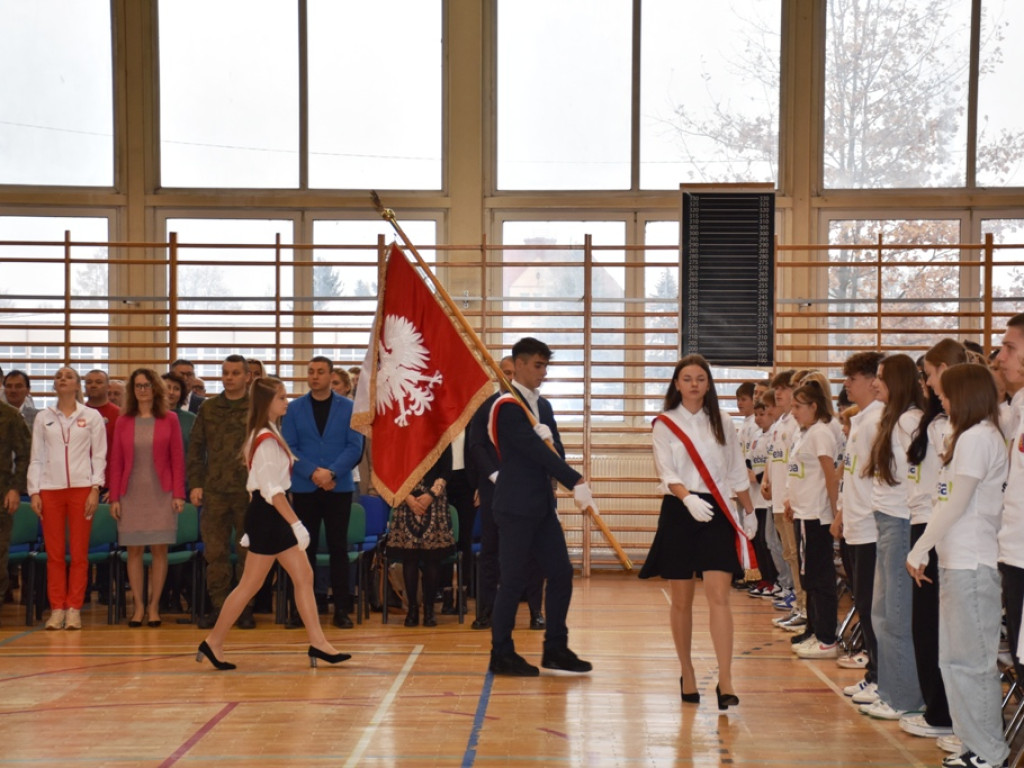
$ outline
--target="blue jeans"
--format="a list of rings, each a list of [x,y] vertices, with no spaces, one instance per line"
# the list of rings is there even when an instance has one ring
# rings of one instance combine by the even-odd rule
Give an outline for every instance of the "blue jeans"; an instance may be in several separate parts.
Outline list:
[[[946,689],[954,732],[961,740],[965,749],[971,750],[993,765],[1001,765],[1010,751],[1003,738],[1004,725],[1001,708],[1002,694],[997,662],[1001,615],[1001,597],[1000,578],[997,569],[979,565],[976,570],[942,568],[940,563],[939,572],[940,586],[939,663]]]
[[[905,711],[922,710],[924,705],[917,673],[912,631],[912,604],[914,583],[907,572],[905,562],[910,549],[910,521],[875,511],[874,516],[878,531],[872,604],[872,623],[877,643],[878,663],[878,693],[880,698],[896,710]]]
[[[775,527],[773,510],[769,507],[765,520],[764,531],[766,543],[772,559],[778,573],[777,584],[786,589],[793,589],[793,578],[788,564],[783,557],[780,536]]]

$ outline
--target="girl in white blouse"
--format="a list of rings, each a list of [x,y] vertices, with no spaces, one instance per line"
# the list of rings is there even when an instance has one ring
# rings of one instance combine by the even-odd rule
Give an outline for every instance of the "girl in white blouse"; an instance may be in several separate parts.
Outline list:
[[[351,655],[338,652],[327,640],[320,624],[313,588],[313,573],[305,552],[310,540],[308,532],[292,508],[285,493],[290,487],[292,456],[276,425],[287,410],[288,398],[282,382],[274,377],[262,377],[253,382],[250,397],[247,432],[243,453],[249,467],[247,489],[251,494],[241,545],[249,548],[242,576],[237,586],[226,599],[214,628],[199,647],[196,660],[201,662],[204,656],[219,670],[235,669],[235,665],[221,660],[223,645],[228,631],[260,588],[274,563],[279,561],[295,584],[295,601],[309,638],[308,657],[313,668],[320,659],[332,664],[347,660]]]
[[[639,577],[646,578],[657,576],[670,580],[670,623],[682,674],[680,681],[682,702],[698,703],[700,698],[691,653],[695,576],[701,576],[709,607],[711,637],[719,667],[718,706],[721,711],[740,702],[734,691],[731,674],[733,627],[729,603],[732,577],[740,568],[737,533],[730,517],[728,498],[735,495],[745,511],[744,532],[751,539],[757,531],[749,490],[749,481],[737,434],[728,415],[720,409],[709,365],[701,355],[687,355],[677,364],[666,393],[663,412],[653,427],[654,460],[660,481],[659,489],[664,495],[655,538]],[[727,507],[719,503],[679,435],[680,431],[690,440]]]
[[[997,664],[1001,617],[1001,588],[997,564],[1003,485],[1007,475],[1008,461],[1004,440],[998,425],[999,415],[996,388],[989,369],[978,364],[957,364],[941,374],[941,396],[952,430],[947,450],[942,454],[933,512],[925,530],[906,557],[907,569],[918,584],[929,579],[924,572],[929,550],[934,546],[939,556],[939,664],[945,685],[954,733],[961,741],[964,751],[956,765],[1001,766],[1010,752],[1003,738],[1000,679]]]

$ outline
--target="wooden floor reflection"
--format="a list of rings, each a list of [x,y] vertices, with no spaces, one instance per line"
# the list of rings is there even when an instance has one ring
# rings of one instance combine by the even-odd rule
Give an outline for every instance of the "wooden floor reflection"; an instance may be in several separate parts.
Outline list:
[[[706,631],[697,631],[695,651],[703,699],[699,707],[679,703],[678,666],[667,625],[667,599],[661,584],[621,574],[600,574],[576,581],[569,626],[572,648],[595,665],[593,674],[578,677],[494,678],[486,673],[490,636],[444,615],[437,629],[405,628],[399,620],[383,627],[378,613],[354,631],[328,630],[332,641],[354,658],[338,667],[308,668],[305,632],[275,627],[270,616],[258,616],[258,629],[231,633],[226,656],[240,666],[236,672],[217,672],[193,658],[204,632],[166,617],[161,629],[107,627],[103,607],[86,608],[82,632],[50,632],[22,626],[17,605],[4,606],[0,628],[0,766],[397,766],[938,766],[943,756],[933,740],[908,736],[895,724],[861,716],[840,689],[860,678],[860,672],[840,669],[831,661],[801,661],[789,651],[789,635],[771,627],[771,603],[735,592],[736,645],[735,678],[741,705],[721,716],[714,704],[715,660]],[[518,649],[538,664],[543,633],[528,630],[525,605],[516,634]],[[698,594],[697,628],[706,627],[706,611]]]

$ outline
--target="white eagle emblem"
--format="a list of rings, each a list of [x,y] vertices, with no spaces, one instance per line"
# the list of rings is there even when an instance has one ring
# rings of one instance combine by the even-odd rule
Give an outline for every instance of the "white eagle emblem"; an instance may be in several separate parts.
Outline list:
[[[384,328],[379,345],[376,402],[377,412],[382,414],[393,405],[399,410],[394,420],[397,425],[403,427],[408,426],[408,417],[421,415],[427,410],[434,398],[433,389],[442,383],[442,373],[436,370],[432,375],[424,373],[430,354],[423,344],[422,335],[407,318],[388,314],[384,321]]]

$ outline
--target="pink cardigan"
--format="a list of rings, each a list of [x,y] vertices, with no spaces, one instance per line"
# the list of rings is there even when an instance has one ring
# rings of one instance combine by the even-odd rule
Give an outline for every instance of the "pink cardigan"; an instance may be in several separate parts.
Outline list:
[[[179,422],[176,414],[168,412],[164,418],[155,418],[153,441],[153,461],[163,490],[172,492],[174,498],[185,499],[185,470],[183,441]],[[110,502],[117,502],[127,491],[134,461],[134,435],[135,417],[122,415],[115,424],[113,442],[110,451],[108,468],[109,478]]]

